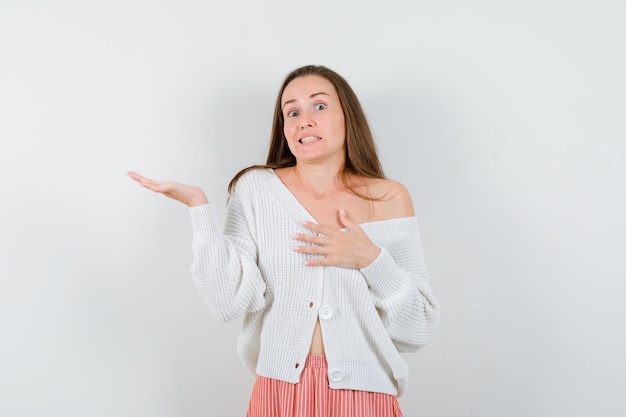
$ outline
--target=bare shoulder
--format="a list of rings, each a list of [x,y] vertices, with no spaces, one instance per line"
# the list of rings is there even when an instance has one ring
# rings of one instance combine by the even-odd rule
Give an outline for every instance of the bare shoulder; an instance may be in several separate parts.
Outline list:
[[[379,220],[406,217],[410,217],[415,215],[412,199],[410,194],[407,188],[399,182],[387,179],[372,179],[369,185],[369,189],[372,196],[377,199],[374,204],[376,214],[375,217]]]

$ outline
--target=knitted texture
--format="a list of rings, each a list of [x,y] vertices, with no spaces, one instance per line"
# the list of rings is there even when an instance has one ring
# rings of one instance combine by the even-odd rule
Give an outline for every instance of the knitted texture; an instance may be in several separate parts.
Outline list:
[[[220,230],[213,203],[190,208],[194,236],[192,276],[207,305],[219,319],[228,320],[244,317],[238,344],[238,353],[245,366],[252,372],[265,377],[297,383],[307,358],[316,321],[320,320],[331,388],[369,391],[401,395],[408,384],[408,366],[398,353],[415,351],[430,340],[439,323],[439,307],[429,286],[416,217],[407,217],[359,224],[373,242],[382,250],[377,259],[367,267],[359,270],[329,266],[304,266],[304,260],[317,256],[293,251],[295,233],[314,233],[302,226],[303,220],[317,222],[290,192],[272,170],[251,170],[240,178],[230,199],[224,232]]]

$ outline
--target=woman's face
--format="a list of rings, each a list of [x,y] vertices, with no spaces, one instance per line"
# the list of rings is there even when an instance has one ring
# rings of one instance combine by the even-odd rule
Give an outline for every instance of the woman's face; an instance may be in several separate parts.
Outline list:
[[[334,85],[324,78],[313,74],[297,78],[290,82],[284,90],[281,101],[282,112],[284,119],[284,134],[288,142],[289,148],[298,162],[324,162],[329,160],[338,159],[342,164],[345,159],[345,119],[341,104]]]

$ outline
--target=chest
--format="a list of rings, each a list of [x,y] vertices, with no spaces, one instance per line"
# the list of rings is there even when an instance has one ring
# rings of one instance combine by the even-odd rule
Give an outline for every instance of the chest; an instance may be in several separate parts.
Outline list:
[[[340,193],[322,198],[302,192],[297,192],[293,193],[299,202],[318,223],[333,228],[340,229],[346,226],[340,223],[339,211],[344,210],[348,215],[350,219],[358,224],[372,221],[374,214],[374,207],[373,202],[348,193]]]

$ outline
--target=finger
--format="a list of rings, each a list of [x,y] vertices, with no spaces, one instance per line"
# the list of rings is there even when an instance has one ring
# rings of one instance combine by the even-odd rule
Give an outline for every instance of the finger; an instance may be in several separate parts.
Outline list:
[[[135,172],[131,171],[130,171],[126,174],[130,177],[144,187],[152,190],[153,191],[157,191],[154,189],[158,186],[158,182],[147,178]]]
[[[325,237],[308,234],[294,234],[293,238],[298,241],[300,241],[310,243],[316,245],[322,246],[326,243],[328,242],[327,238]]]
[[[140,182],[143,180],[145,180],[145,177],[133,171],[128,171],[127,174],[130,178],[138,182]]]
[[[302,223],[304,227],[317,233],[319,233],[330,237],[335,230],[329,227],[320,224],[307,221],[306,221]]]
[[[303,263],[307,266],[337,266],[349,268],[354,268],[353,263],[348,260],[340,261],[338,258],[331,255],[322,257],[318,257],[314,259],[308,259]]]
[[[307,266],[323,266],[330,265],[330,262],[325,258],[321,258],[319,259],[313,259],[305,261],[304,264]]]
[[[323,252],[325,252],[324,248],[323,248],[319,246],[296,246],[292,249],[297,252],[299,253],[317,255],[327,255]]]
[[[164,191],[162,183],[152,180],[145,178],[140,182],[142,186],[154,192],[161,193],[165,192]]]
[[[175,184],[170,182],[161,182],[153,180],[148,179],[144,179],[139,183],[144,187],[156,193],[160,193],[169,197],[173,197],[176,193]]]
[[[339,219],[342,225],[346,227],[348,230],[346,231],[354,230],[354,229],[359,226],[354,222],[351,219],[346,212],[342,209],[340,209],[339,212]]]

